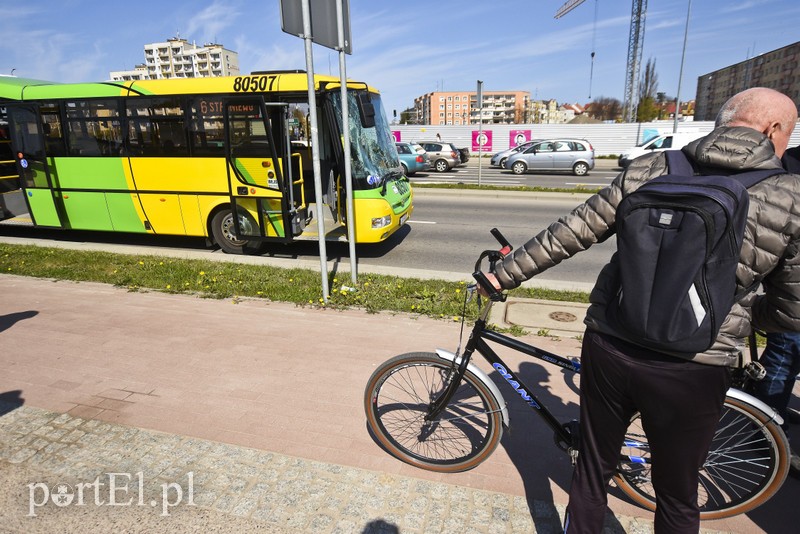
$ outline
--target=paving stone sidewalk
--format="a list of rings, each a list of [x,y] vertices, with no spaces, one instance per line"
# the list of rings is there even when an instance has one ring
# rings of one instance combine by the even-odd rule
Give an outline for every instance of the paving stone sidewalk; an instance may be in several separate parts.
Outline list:
[[[243,531],[337,533],[419,533],[442,532],[472,533],[559,532],[564,507],[537,501],[530,510],[526,498],[314,461],[269,452],[76,417],[26,406],[0,405],[0,466],[0,482],[6,490],[0,500],[0,532],[104,531],[239,532]],[[653,525],[641,519],[610,516],[606,532],[651,533]]]

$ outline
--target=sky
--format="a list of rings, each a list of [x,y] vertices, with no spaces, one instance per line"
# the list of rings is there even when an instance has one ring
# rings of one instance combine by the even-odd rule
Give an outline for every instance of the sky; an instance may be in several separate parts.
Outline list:
[[[352,55],[346,55],[347,78],[364,81],[380,90],[388,116],[413,106],[414,98],[433,91],[475,91],[477,79],[484,81],[484,91],[529,91],[533,99],[554,99],[561,103],[587,103],[598,97],[612,97],[623,101],[632,3],[627,0],[587,0],[559,20],[553,16],[567,0],[349,0]],[[0,0],[0,73],[60,82],[106,81],[111,71],[128,70],[144,62],[144,45],[177,36],[197,43],[216,42],[238,53],[241,74],[258,70],[305,69],[306,63],[303,39],[282,32],[278,0],[183,0],[120,2],[81,0]],[[800,40],[800,3],[796,0],[692,0],[671,0],[648,0],[641,72],[647,60],[654,60],[659,90],[676,97],[687,18],[688,34],[680,91],[681,100],[694,99],[699,76]],[[316,73],[339,76],[338,52],[314,44],[313,62]]]

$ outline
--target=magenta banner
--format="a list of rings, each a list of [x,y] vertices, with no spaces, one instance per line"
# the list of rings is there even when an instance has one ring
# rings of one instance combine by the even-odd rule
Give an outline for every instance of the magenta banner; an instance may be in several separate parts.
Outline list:
[[[512,148],[520,145],[531,140],[531,130],[511,130],[509,134],[509,147]]]
[[[472,130],[472,152],[492,152],[492,130],[482,130],[484,131]]]
[[[401,132],[397,130],[393,130],[392,133],[395,142],[401,142]]]

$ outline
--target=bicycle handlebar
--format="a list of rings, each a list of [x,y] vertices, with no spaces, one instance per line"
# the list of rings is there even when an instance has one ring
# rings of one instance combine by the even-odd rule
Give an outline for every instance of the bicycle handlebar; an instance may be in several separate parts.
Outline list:
[[[473,277],[489,296],[490,300],[495,301],[505,301],[506,296],[502,291],[498,291],[492,283],[488,279],[482,269],[482,263],[485,258],[489,258],[489,272],[494,272],[495,267],[497,262],[501,260],[514,249],[507,240],[497,228],[493,228],[489,231],[501,245],[501,250],[487,250],[483,251],[476,262]]]

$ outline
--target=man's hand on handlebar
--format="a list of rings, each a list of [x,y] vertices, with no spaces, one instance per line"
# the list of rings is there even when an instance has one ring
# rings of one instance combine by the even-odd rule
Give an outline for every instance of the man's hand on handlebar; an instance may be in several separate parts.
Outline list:
[[[485,277],[491,284],[497,292],[502,292],[502,288],[499,283],[496,277],[493,273],[484,273]],[[488,298],[492,296],[489,293],[481,284],[477,284],[477,290],[479,295]]]
[[[510,253],[513,248],[497,228],[493,228],[491,232],[501,245],[501,250],[485,250],[480,256],[475,266],[473,276],[478,283],[478,292],[479,296],[486,297],[494,301],[505,301],[505,296],[502,292],[502,288],[493,272],[497,263]],[[484,272],[482,266],[483,260],[488,258],[489,262],[489,267],[488,272]]]

